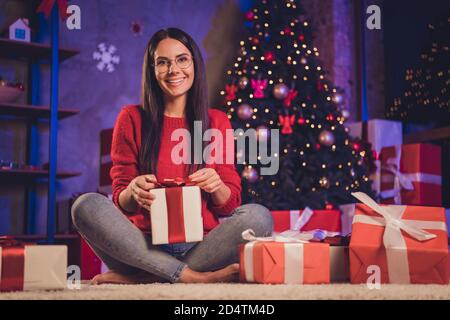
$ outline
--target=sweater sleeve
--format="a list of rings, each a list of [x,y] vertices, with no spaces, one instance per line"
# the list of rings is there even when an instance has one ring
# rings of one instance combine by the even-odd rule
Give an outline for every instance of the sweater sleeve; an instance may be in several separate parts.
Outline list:
[[[234,153],[234,137],[231,133],[232,131],[232,127],[227,115],[223,112],[218,110],[214,110],[214,114],[217,119],[215,119],[218,124],[218,129],[221,131],[224,143],[223,154],[224,159],[222,164],[216,164],[215,168],[225,185],[229,187],[231,191],[229,199],[223,205],[215,205],[211,199],[210,209],[213,213],[219,216],[229,216],[235,208],[241,205],[241,179],[235,168],[234,162],[235,160]],[[232,163],[227,163],[226,159],[233,159]],[[227,135],[227,129],[231,130]]]
[[[113,201],[118,208],[125,214],[131,214],[131,213],[122,208],[119,203],[119,195],[135,177],[139,175],[138,162],[138,149],[134,134],[135,128],[131,117],[128,110],[124,107],[119,114],[114,127],[113,132],[111,151],[112,167],[110,171],[110,176],[112,180]]]

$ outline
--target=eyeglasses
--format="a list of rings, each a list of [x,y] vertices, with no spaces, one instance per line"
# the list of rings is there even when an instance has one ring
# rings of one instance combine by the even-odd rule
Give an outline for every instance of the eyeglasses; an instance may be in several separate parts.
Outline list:
[[[168,72],[172,64],[173,59],[157,59],[157,60],[153,65],[158,73],[164,73]],[[187,55],[182,55],[177,57],[175,60],[176,65],[181,69],[185,69],[190,67],[192,65],[193,59],[191,56],[186,54]]]

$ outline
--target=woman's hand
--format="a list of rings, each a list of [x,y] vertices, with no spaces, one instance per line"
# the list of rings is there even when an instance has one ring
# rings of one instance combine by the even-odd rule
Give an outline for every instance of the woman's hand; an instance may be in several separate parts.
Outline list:
[[[208,193],[213,193],[220,189],[224,185],[220,177],[216,171],[212,168],[204,168],[199,170],[192,174],[188,177],[190,181],[195,183],[201,189]]]
[[[156,187],[155,183],[158,181],[154,175],[150,174],[151,175],[142,175],[137,177],[132,180],[128,186],[131,194],[132,199],[140,206],[150,211],[150,207],[156,197],[148,191]]]
[[[227,202],[230,197],[231,193],[231,189],[223,182],[218,174],[215,169],[211,168],[204,168],[197,171],[189,176],[190,181],[195,183],[201,189],[211,194],[212,200],[215,205],[222,205]]]

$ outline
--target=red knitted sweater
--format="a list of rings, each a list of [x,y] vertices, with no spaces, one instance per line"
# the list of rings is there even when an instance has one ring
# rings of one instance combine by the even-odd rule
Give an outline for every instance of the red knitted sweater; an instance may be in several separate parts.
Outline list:
[[[150,213],[140,206],[136,212],[128,212],[120,207],[118,200],[120,194],[136,176],[140,175],[138,154],[141,146],[141,117],[138,105],[130,105],[123,108],[119,114],[114,127],[111,152],[112,166],[110,173],[112,180],[113,200],[115,204],[129,219],[135,225],[145,233],[150,233],[151,229],[150,222]],[[205,235],[219,224],[218,217],[230,215],[233,210],[241,204],[241,184],[240,177],[236,171],[234,164],[227,164],[207,164],[206,167],[214,168],[224,182],[231,190],[231,194],[228,200],[221,206],[214,205],[209,194],[202,190],[202,212]],[[157,167],[156,177],[159,182],[167,178],[185,177],[186,164],[174,164],[171,160],[171,149],[180,142],[171,140],[171,133],[178,128],[188,128],[184,118],[164,116],[164,121]],[[232,129],[228,118],[224,112],[213,109],[209,109],[210,128],[216,128],[220,130],[225,138],[225,129]],[[234,153],[234,139],[224,140],[224,146],[223,155],[225,160],[227,150]]]

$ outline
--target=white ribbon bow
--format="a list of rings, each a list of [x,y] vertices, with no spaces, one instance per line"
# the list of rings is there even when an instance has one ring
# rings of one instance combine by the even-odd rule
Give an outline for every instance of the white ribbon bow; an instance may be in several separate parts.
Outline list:
[[[291,222],[290,223],[291,229],[283,232],[285,234],[289,234],[290,237],[295,236],[295,234],[299,232],[302,233],[306,233],[314,235],[320,235],[320,239],[319,237],[318,240],[322,240],[327,237],[334,237],[341,234],[340,232],[331,232],[326,230],[318,229],[311,230],[307,231],[301,231],[302,228],[309,222],[315,212],[309,207],[305,207],[305,209],[301,213],[301,215],[299,210],[290,210],[290,218]]]
[[[299,231],[308,223],[314,213],[312,209],[308,207],[305,207],[304,211],[303,209],[301,216],[299,210],[291,210],[291,218],[293,214],[294,216],[298,215],[298,217],[295,222],[294,226],[292,230]]]
[[[269,237],[256,237],[254,231],[251,229],[246,229],[242,234],[242,238],[250,242],[259,241],[263,241],[267,242],[271,241],[278,242],[290,243],[294,242],[299,243],[307,243],[313,239],[313,234],[309,232],[301,232],[290,230],[285,231],[279,234]]]
[[[422,229],[447,230],[445,222],[438,221],[404,220],[402,216],[407,206],[381,206],[378,204],[366,194],[361,192],[354,192],[352,195],[377,213],[381,215],[381,217],[370,216],[366,215],[355,215],[352,223],[363,223],[381,226],[385,226],[383,237],[383,244],[386,249],[389,279],[391,283],[410,283],[409,266],[407,254],[407,249],[405,241],[401,231],[402,230],[418,241],[426,241],[435,238],[437,236]]]
[[[395,157],[390,158],[387,160],[385,165],[381,166],[382,170],[388,171],[393,174],[394,178],[394,185],[393,189],[381,191],[379,196],[383,199],[394,198],[394,204],[401,204],[401,191],[402,189],[410,191],[414,190],[413,182],[421,182],[442,185],[441,176],[437,175],[422,173],[402,173],[400,170],[401,150],[401,146],[395,146]],[[381,178],[383,182],[386,182],[385,179]],[[390,183],[391,179],[388,180]]]
[[[386,161],[386,164],[381,168],[387,171],[392,173],[395,177],[395,182],[398,182],[399,186],[404,189],[409,190],[413,190],[414,188],[411,177],[407,174],[403,174],[400,170],[400,167],[395,158],[391,158]]]

